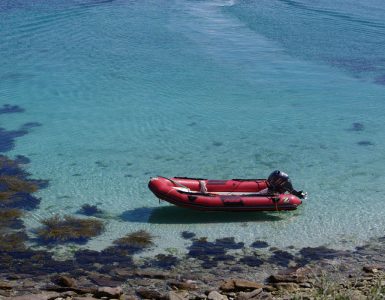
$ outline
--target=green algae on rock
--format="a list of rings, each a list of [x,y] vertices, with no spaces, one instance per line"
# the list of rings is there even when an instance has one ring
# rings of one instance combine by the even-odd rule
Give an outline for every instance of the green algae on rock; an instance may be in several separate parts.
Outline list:
[[[41,221],[44,226],[40,228],[36,232],[39,238],[46,242],[51,243],[63,243],[72,241],[73,242],[83,242],[92,237],[99,235],[104,229],[104,225],[102,221],[95,219],[84,219],[72,217],[67,215],[61,218],[57,215],[52,217]]]

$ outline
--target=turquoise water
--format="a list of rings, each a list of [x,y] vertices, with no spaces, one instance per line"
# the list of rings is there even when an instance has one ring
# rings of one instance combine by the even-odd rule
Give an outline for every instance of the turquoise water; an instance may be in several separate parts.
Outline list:
[[[134,230],[145,229],[155,234],[159,252],[168,247],[183,248],[185,243],[179,233],[186,230],[211,239],[230,236],[249,244],[258,239],[266,240],[271,246],[315,246],[350,247],[384,234],[385,228],[384,208],[385,138],[384,124],[385,96],[385,5],[380,1],[304,1],[122,1],[35,1],[25,3],[18,1],[2,1],[0,5],[0,104],[20,105],[25,112],[0,115],[0,127],[14,131],[27,122],[41,122],[26,135],[16,138],[14,149],[3,149],[3,155],[25,155],[31,159],[28,170],[34,178],[50,179],[50,186],[36,193],[42,200],[39,209],[29,212],[25,218],[31,236],[41,219],[57,214],[75,214],[84,203],[96,204],[105,212],[106,232],[84,246],[100,250],[116,239]],[[204,177],[216,179],[266,177],[274,168],[288,172],[296,188],[306,190],[310,197],[297,212],[265,214],[209,214],[174,208],[165,203],[160,204],[147,188],[148,179],[155,175]]]

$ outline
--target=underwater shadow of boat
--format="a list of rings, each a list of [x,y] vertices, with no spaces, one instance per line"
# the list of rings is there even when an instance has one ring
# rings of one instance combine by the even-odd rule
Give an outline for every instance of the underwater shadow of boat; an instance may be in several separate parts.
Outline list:
[[[284,220],[282,216],[275,213],[259,212],[217,212],[195,211],[173,206],[168,206],[166,207],[143,207],[125,211],[119,217],[121,220],[129,222],[139,222],[155,224],[178,224],[211,223],[244,222],[267,222]]]

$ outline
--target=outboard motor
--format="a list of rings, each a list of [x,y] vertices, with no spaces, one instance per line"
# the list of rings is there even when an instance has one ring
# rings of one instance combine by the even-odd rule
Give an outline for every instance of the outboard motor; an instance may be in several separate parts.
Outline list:
[[[270,191],[274,193],[283,193],[287,192],[292,194],[302,199],[306,197],[306,193],[302,191],[295,191],[293,187],[290,179],[288,175],[285,173],[281,171],[277,170],[274,170],[269,176],[267,180],[269,192]]]

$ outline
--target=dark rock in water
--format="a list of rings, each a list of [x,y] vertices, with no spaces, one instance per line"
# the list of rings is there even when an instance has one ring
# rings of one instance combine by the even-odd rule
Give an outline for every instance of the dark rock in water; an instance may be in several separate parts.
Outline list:
[[[90,216],[94,216],[98,214],[101,214],[102,212],[96,205],[84,204],[79,211],[79,213],[85,215]]]
[[[214,144],[212,145],[218,147],[223,145],[223,143],[218,141],[215,141],[211,144]]]
[[[209,269],[216,268],[218,265],[217,261],[212,260],[208,259],[206,259],[202,265],[202,268],[207,269]]]
[[[73,267],[72,262],[66,261],[57,261],[53,260],[51,256],[48,252],[44,251],[36,251],[24,248],[20,249],[15,248],[7,252],[2,252],[0,257],[0,269],[6,268],[10,272],[17,274],[30,274],[36,276],[42,275],[44,276],[48,274],[59,272],[66,272],[70,271]]]
[[[244,243],[236,243],[233,237],[228,237],[226,238],[218,239],[214,242],[210,242],[205,238],[197,239],[193,240],[192,244],[189,248],[188,256],[194,257],[202,261],[203,261],[202,268],[209,268],[217,266],[218,261],[230,261],[236,259],[232,256],[226,254],[226,251],[232,249],[241,249],[244,247]]]
[[[290,261],[294,260],[295,257],[291,254],[288,252],[280,250],[276,250],[278,251],[274,251],[272,256],[269,258],[268,262],[281,266],[287,267]]]
[[[1,108],[0,106],[0,114],[16,113],[23,112],[25,110],[17,105],[4,104]]]
[[[227,237],[220,239],[216,239],[215,244],[220,247],[223,247],[223,249],[240,249],[244,248],[244,243],[242,242],[236,243],[234,239],[234,237]]]
[[[254,248],[265,248],[269,246],[267,242],[263,241],[257,241],[253,242],[250,246]]]
[[[246,265],[253,267],[257,267],[261,266],[264,262],[259,257],[258,259],[257,255],[249,255],[251,256],[245,255],[247,256],[244,256],[238,261]]]
[[[224,262],[229,261],[235,261],[235,257],[231,255],[225,254],[223,255],[218,255],[213,257],[212,260],[215,261],[219,261],[217,262],[222,261]]]
[[[205,258],[208,256],[220,255],[224,255],[226,250],[222,247],[214,243],[210,242],[209,242],[205,239],[198,239],[193,241],[192,245],[188,248],[189,250],[188,255],[200,259]]]
[[[354,131],[358,132],[359,131],[363,131],[364,129],[364,125],[362,123],[358,122],[354,122],[353,124],[352,122],[352,126],[347,130],[350,131]]]
[[[196,236],[196,234],[192,232],[187,231],[183,231],[181,234],[181,236],[185,239],[190,239]]]
[[[314,261],[318,261],[324,259],[332,259],[338,257],[347,257],[352,255],[349,251],[336,250],[324,247],[325,246],[321,246],[319,247],[314,247],[316,248],[308,247],[303,248],[298,252],[301,254],[301,258],[297,258],[296,260],[297,260],[299,264],[305,265],[310,262]]]
[[[19,137],[21,137],[29,133],[29,132],[32,127],[30,126],[26,126],[26,124],[22,125],[18,130],[7,130],[3,128],[0,128],[0,152],[7,152],[14,149],[15,145],[15,139]],[[34,124],[32,123],[26,123],[29,124]]]
[[[85,249],[84,250],[80,250],[76,251],[74,256],[76,261],[80,266],[84,266],[86,268],[95,263],[98,263],[100,259],[100,253],[97,251]]]
[[[0,128],[0,152],[7,152],[12,150],[15,146],[15,139],[22,136],[26,135],[29,131],[21,129],[19,130],[14,130],[9,131],[3,128]]]
[[[361,141],[357,142],[358,145],[363,146],[373,146],[374,144],[374,143],[370,141],[364,140],[365,141]]]
[[[172,255],[159,254],[155,256],[155,259],[148,260],[145,264],[144,267],[148,268],[149,267],[154,268],[158,268],[166,270],[170,270],[171,268],[175,266],[179,263],[179,259],[176,257]]]
[[[135,253],[136,253],[137,249],[131,250],[133,249],[127,248],[121,248],[116,246],[112,246],[105,249],[100,252],[99,257],[97,262],[106,266],[113,266],[116,262],[121,267],[130,267],[134,266],[133,260],[131,255]]]
[[[42,124],[38,122],[30,122],[26,123],[22,125],[22,129],[28,130],[33,128],[36,127],[42,126]]]

